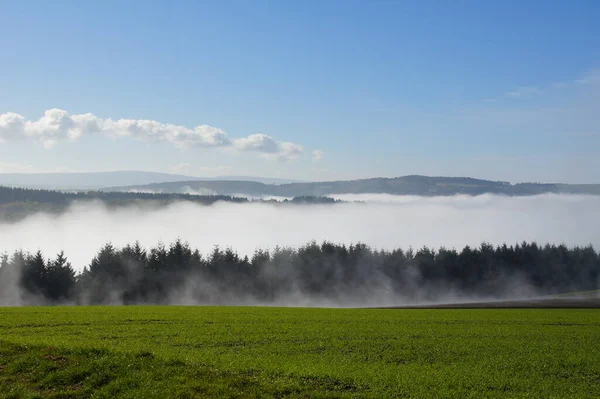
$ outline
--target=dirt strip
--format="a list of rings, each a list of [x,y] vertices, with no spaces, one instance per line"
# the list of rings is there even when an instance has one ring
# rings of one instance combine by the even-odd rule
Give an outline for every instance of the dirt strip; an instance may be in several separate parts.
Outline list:
[[[600,309],[600,298],[559,298],[551,298],[547,299],[508,300],[497,301],[479,302],[453,303],[435,304],[387,307],[383,308],[398,309],[464,309],[495,308],[501,309],[504,308],[508,309],[551,308],[563,309],[574,308]]]

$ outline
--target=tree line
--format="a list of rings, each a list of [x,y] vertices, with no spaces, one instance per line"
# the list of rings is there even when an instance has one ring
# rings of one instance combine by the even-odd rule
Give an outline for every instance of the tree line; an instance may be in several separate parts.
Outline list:
[[[225,195],[202,195],[166,193],[124,192],[84,191],[76,192],[21,188],[0,186],[0,204],[23,203],[23,202],[58,205],[68,205],[75,200],[98,200],[113,203],[141,200],[173,201],[178,200],[185,200],[192,201],[204,204],[211,204],[217,201],[238,202],[247,202],[247,198]]]
[[[200,195],[184,193],[157,193],[135,192],[101,191],[92,191],[66,192],[51,190],[20,188],[0,186],[0,205],[15,203],[34,203],[58,205],[67,205],[71,203],[75,200],[98,200],[113,203],[141,200],[168,201],[176,201],[183,200],[195,202],[208,205],[218,201],[235,202],[240,203],[250,202],[252,201],[245,197],[226,195]],[[344,202],[329,197],[317,196],[296,196],[291,199],[282,201],[270,200],[251,200],[261,202],[288,202],[311,203],[329,203]]]
[[[0,221],[18,221],[32,214],[42,212],[57,213],[64,212],[74,201],[99,201],[110,208],[132,205],[143,203],[159,207],[175,203],[179,201],[187,201],[202,205],[210,205],[216,202],[245,203],[254,202],[284,204],[332,204],[342,202],[329,197],[313,196],[300,196],[280,201],[275,200],[249,199],[245,197],[226,195],[201,195],[178,193],[113,192],[95,191],[66,192],[47,190],[8,187],[0,186]]]
[[[198,304],[287,303],[291,300],[307,299],[329,303],[356,305],[398,301],[411,302],[440,300],[450,296],[513,297],[518,295],[547,294],[598,289],[600,274],[600,255],[591,246],[569,248],[564,245],[539,245],[534,243],[494,246],[484,243],[477,247],[467,246],[460,250],[442,248],[435,250],[426,247],[416,250],[377,250],[364,244],[345,245],[328,242],[311,242],[297,249],[278,247],[271,251],[257,250],[251,257],[241,256],[230,248],[223,249],[216,247],[207,255],[179,240],[167,246],[160,243],[146,251],[138,242],[119,249],[110,244],[105,244],[81,272],[77,274],[62,251],[54,259],[48,259],[39,251],[33,254],[18,251],[11,255],[5,254],[0,259],[0,303],[7,305],[28,304],[158,304],[181,303]]]

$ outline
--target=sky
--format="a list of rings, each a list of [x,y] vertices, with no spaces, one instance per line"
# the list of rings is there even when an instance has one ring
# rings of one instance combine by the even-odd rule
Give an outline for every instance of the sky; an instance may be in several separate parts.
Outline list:
[[[0,173],[135,170],[177,173],[194,176],[244,175],[309,180],[325,180],[408,175],[464,176],[509,181],[600,183],[600,2],[596,1],[341,1],[102,1],[0,1]]]

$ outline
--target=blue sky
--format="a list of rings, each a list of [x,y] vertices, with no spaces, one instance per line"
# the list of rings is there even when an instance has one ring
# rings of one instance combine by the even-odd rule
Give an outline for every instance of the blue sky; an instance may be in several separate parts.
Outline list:
[[[0,1],[0,172],[146,170],[202,176],[247,175],[315,180],[342,179],[413,174],[465,176],[514,181],[600,182],[600,18],[600,2],[594,1],[434,1],[380,1],[361,1],[65,2]]]

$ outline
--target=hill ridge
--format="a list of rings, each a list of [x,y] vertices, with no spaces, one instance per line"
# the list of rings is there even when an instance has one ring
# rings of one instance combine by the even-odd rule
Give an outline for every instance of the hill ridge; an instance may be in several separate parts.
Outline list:
[[[250,181],[224,180],[199,181],[191,180],[155,183],[143,185],[103,188],[103,191],[141,191],[171,193],[195,193],[229,195],[274,196],[292,197],[305,195],[318,196],[340,194],[371,194],[376,193],[401,195],[442,196],[462,194],[470,195],[493,194],[500,194],[514,196],[534,195],[547,193],[600,195],[600,184],[531,183],[527,182],[513,184],[505,181],[496,181],[464,177],[454,177],[410,175],[395,177],[377,177],[362,179],[276,184],[268,184]]]

